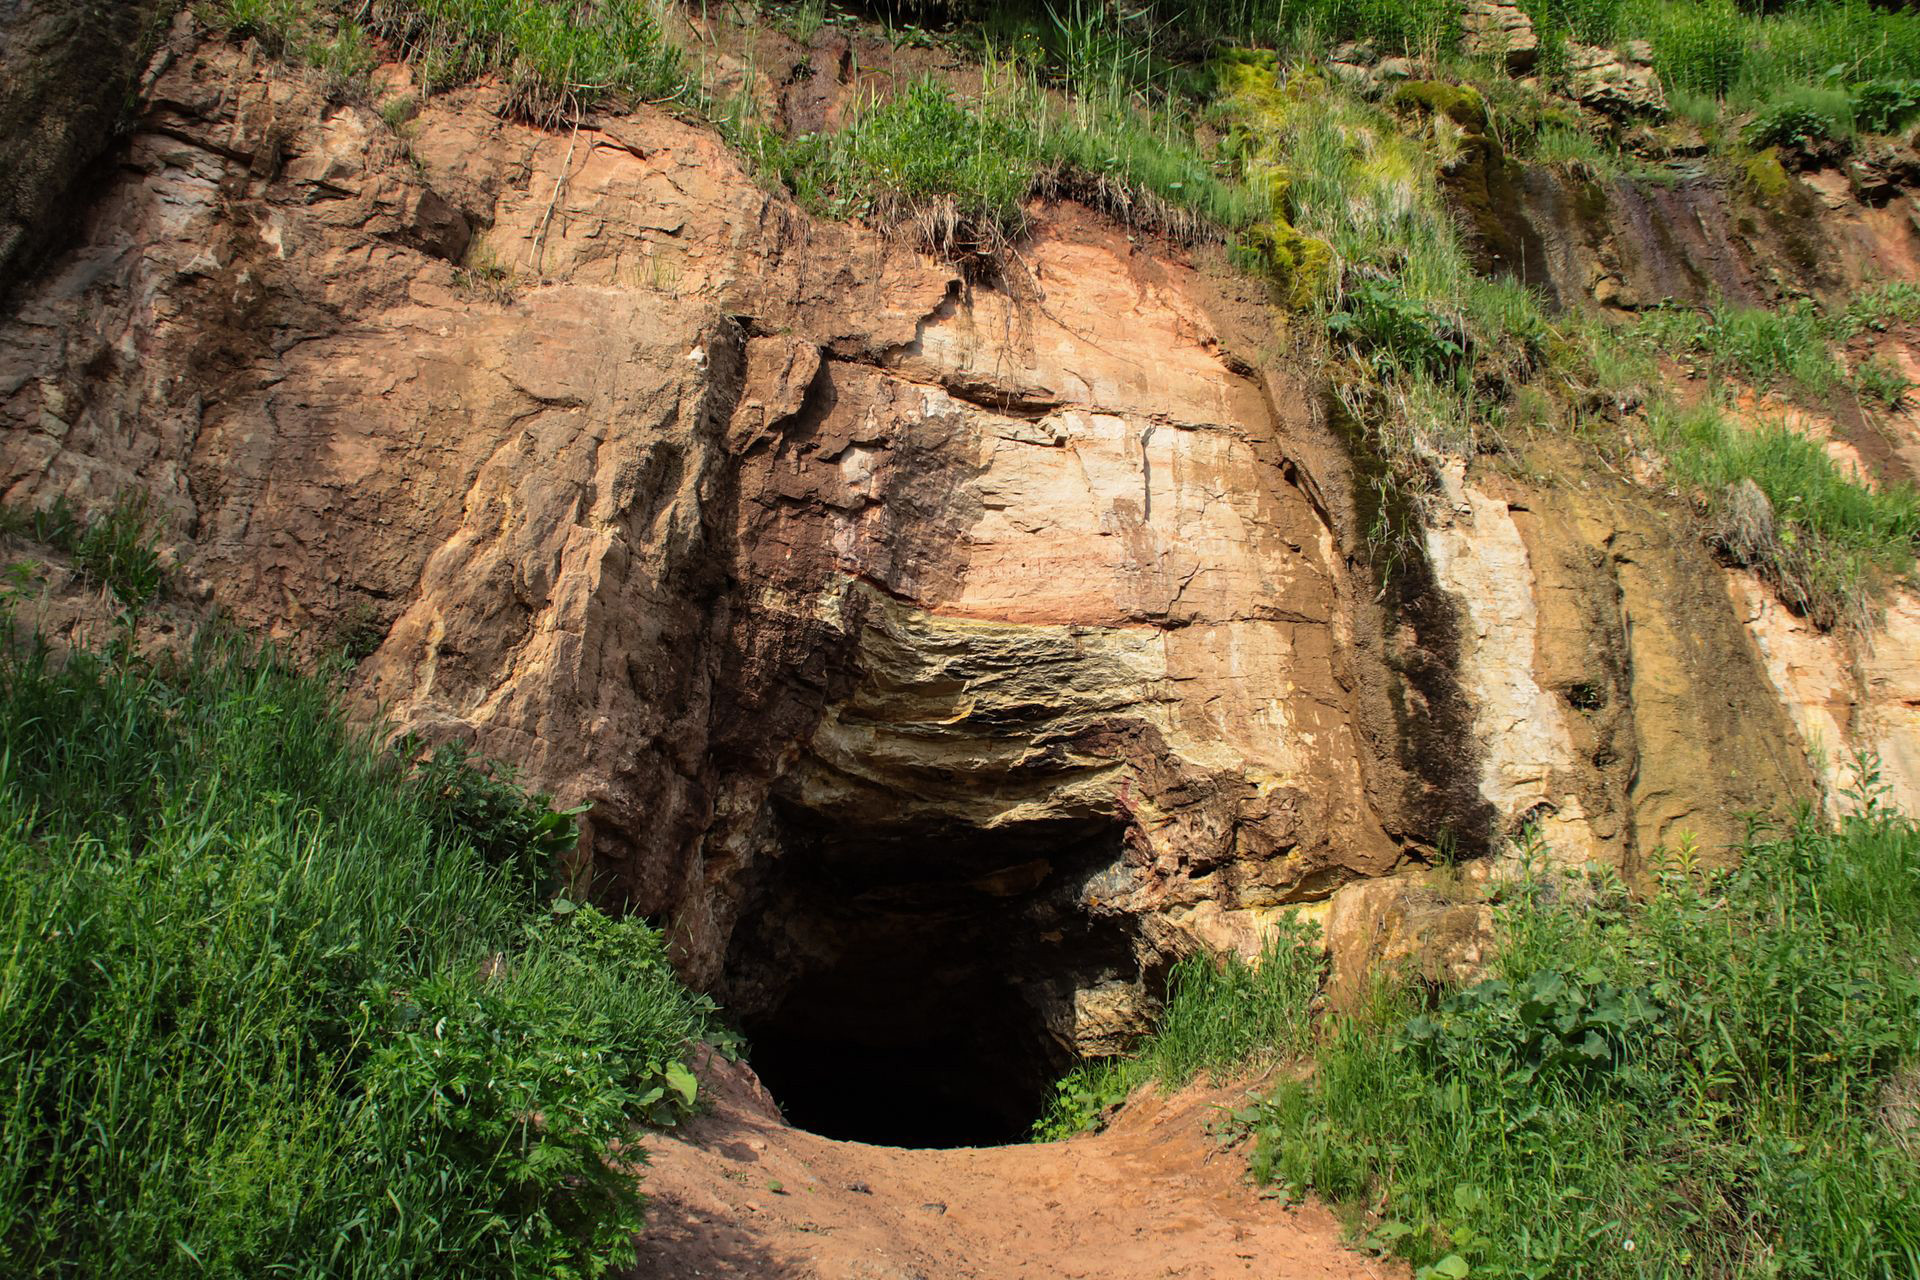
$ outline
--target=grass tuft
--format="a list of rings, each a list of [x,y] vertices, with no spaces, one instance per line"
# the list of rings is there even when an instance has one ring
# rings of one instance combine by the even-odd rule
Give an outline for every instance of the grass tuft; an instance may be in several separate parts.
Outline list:
[[[1168,1000],[1151,1036],[1132,1055],[1086,1063],[1070,1072],[1058,1085],[1047,1110],[1034,1127],[1035,1140],[1051,1142],[1091,1128],[1138,1087],[1151,1081],[1168,1090],[1182,1087],[1201,1072],[1239,1072],[1305,1052],[1311,1042],[1311,1004],[1319,988],[1324,962],[1309,927],[1290,915],[1281,920],[1256,962],[1250,964],[1236,955],[1193,954],[1176,964],[1168,979]]]
[[[137,610],[164,597],[169,581],[169,572],[155,544],[156,529],[146,493],[132,490],[122,493],[102,514],[91,520],[83,518],[63,496],[44,509],[28,512],[11,509],[0,511],[0,532],[24,535],[73,556],[75,567],[89,580],[111,591],[124,609]]]

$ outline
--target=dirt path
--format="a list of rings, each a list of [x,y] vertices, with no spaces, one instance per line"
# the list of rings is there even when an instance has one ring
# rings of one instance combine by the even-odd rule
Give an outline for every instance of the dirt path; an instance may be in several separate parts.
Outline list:
[[[674,1136],[654,1136],[645,1177],[650,1224],[632,1280],[740,1277],[755,1280],[1123,1280],[1260,1277],[1264,1280],[1402,1280],[1406,1271],[1343,1247],[1337,1222],[1323,1209],[1284,1210],[1246,1186],[1242,1155],[1219,1150],[1204,1129],[1222,1095],[1199,1090],[1135,1102],[1105,1132],[1055,1144],[955,1150],[903,1150],[830,1140],[789,1128],[749,1070],[716,1060],[701,1076],[714,1108]]]

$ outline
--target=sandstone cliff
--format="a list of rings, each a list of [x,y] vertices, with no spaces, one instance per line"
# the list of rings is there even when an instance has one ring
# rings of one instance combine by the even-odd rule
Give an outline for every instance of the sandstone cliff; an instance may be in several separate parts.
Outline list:
[[[1363,489],[1310,370],[1273,353],[1269,317],[1214,255],[1142,239],[1071,203],[1044,208],[1016,280],[972,283],[881,230],[818,221],[761,187],[709,131],[646,108],[553,133],[502,120],[486,85],[432,97],[404,136],[311,76],[200,35],[183,19],[154,65],[136,123],[83,222],[0,324],[0,466],[8,503],[103,502],[130,486],[154,494],[183,579],[198,598],[301,649],[353,646],[367,703],[427,739],[464,736],[587,813],[576,880],[599,898],[669,920],[687,971],[751,1018],[946,921],[945,946],[1002,961],[1057,1044],[1105,1051],[1138,1027],[1155,973],[1197,942],[1251,949],[1281,907],[1315,902],[1355,964],[1446,940],[1446,957],[1470,956],[1484,912],[1385,877],[1447,857],[1486,854],[1531,821],[1568,865],[1598,858],[1636,876],[1653,850],[1689,836],[1714,851],[1737,839],[1744,817],[1816,797],[1807,702],[1763,586],[1729,587],[1680,502],[1551,443],[1456,472],[1426,556],[1384,572],[1365,553]],[[1713,224],[1623,187],[1621,230],[1556,229],[1547,184],[1529,205],[1558,290],[1673,291],[1655,250]],[[1911,788],[1912,608],[1901,604],[1870,668],[1823,749],[1876,744]],[[1879,215],[1851,210],[1794,224],[1834,246]]]

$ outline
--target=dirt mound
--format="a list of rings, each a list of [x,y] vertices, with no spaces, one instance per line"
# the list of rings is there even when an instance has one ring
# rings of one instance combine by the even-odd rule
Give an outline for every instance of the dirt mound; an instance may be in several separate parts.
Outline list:
[[[1132,1102],[1106,1131],[1055,1144],[919,1151],[835,1141],[790,1128],[747,1066],[714,1059],[700,1071],[713,1109],[678,1133],[649,1141],[649,1227],[632,1280],[685,1280],[689,1277],[750,1277],[754,1280],[986,1280],[1082,1277],[1109,1280],[1250,1277],[1279,1280],[1405,1276],[1405,1268],[1345,1248],[1336,1219],[1321,1207],[1285,1208],[1248,1186],[1242,1154],[1222,1148],[1207,1132],[1208,1122],[1237,1092],[1196,1087],[1164,1099],[1149,1093]]]

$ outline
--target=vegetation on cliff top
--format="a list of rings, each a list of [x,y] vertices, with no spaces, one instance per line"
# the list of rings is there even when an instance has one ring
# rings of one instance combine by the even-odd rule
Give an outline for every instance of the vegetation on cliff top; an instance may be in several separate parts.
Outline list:
[[[1145,230],[1230,241],[1238,261],[1270,283],[1283,325],[1280,342],[1324,359],[1358,446],[1373,454],[1370,540],[1383,573],[1411,553],[1442,462],[1499,447],[1508,434],[1578,420],[1596,370],[1625,364],[1605,330],[1550,315],[1539,296],[1483,264],[1497,186],[1516,152],[1588,174],[1625,166],[1616,137],[1547,90],[1566,74],[1563,42],[1646,38],[1679,109],[1762,183],[1787,180],[1771,147],[1862,128],[1893,127],[1919,114],[1920,14],[1882,11],[1859,0],[1818,0],[1759,14],[1724,0],[1683,6],[1640,0],[1526,0],[1544,44],[1540,84],[1461,56],[1457,0],[1240,0],[1124,7],[1092,1],[934,6],[983,65],[977,91],[924,77],[857,104],[837,130],[786,134],[748,88],[720,101],[666,33],[680,20],[650,0],[604,0],[585,6],[542,0],[386,0],[352,9],[311,0],[222,0],[221,20],[346,75],[369,64],[369,30],[412,59],[428,92],[494,70],[506,80],[508,110],[539,122],[563,121],[608,98],[663,102],[712,121],[761,173],[818,213],[909,226],[920,243],[985,277],[1021,275],[1017,246],[1034,196],[1072,195]],[[1786,466],[1758,464],[1798,450],[1755,447],[1737,432],[1666,429],[1680,417],[1657,408],[1640,441],[1681,450],[1670,473],[1719,515],[1733,492],[1765,492],[1788,536],[1745,540],[1741,552],[1823,625],[1862,618],[1877,585],[1911,565],[1915,500],[1906,489],[1874,495],[1811,454]],[[1636,330],[1707,354],[1713,369],[1821,398],[1844,380],[1828,346],[1847,335],[1809,310],[1723,309],[1713,325],[1659,312]],[[1351,38],[1412,56],[1425,79],[1369,94],[1321,69],[1332,43]],[[1869,362],[1843,376],[1865,405],[1898,403],[1906,383],[1890,366]],[[794,10],[787,29],[812,36],[827,11]],[[1797,473],[1816,487],[1794,511],[1782,486]],[[1660,399],[1655,375],[1627,399]]]
[[[678,986],[656,931],[545,895],[575,822],[458,751],[387,750],[343,720],[332,685],[231,634],[206,633],[187,657],[140,657],[130,627],[103,652],[7,648],[0,658],[0,1270],[9,1275],[587,1277],[631,1259],[641,1216],[634,1123],[670,1123],[695,1101],[686,1055],[710,1029],[711,1006]]]

